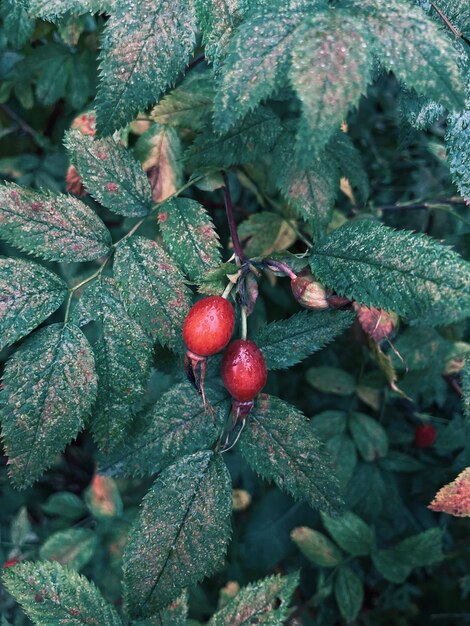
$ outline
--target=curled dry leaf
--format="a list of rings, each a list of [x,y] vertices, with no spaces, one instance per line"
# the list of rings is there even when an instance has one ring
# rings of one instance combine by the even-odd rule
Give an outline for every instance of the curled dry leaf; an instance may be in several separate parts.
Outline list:
[[[376,308],[372,306],[368,307],[355,302],[354,307],[358,317],[358,320],[362,328],[374,341],[379,342],[387,338],[392,332],[395,326],[395,321],[390,313],[387,313],[385,310]]]
[[[470,517],[470,466],[459,474],[455,480],[444,486],[439,490],[434,499],[427,508],[437,512],[444,512],[459,517]]]
[[[70,165],[67,171],[66,176],[66,191],[75,195],[79,197],[86,195],[86,190],[84,186],[81,178],[76,168],[72,165]]]

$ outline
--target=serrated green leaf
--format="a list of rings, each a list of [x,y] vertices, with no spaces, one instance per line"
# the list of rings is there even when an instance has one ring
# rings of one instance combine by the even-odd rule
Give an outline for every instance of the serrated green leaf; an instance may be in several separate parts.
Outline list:
[[[209,214],[196,200],[175,198],[161,205],[159,209],[158,220],[164,243],[169,252],[190,279],[198,283],[202,280],[205,273],[221,263],[220,246],[219,238]]]
[[[39,555],[41,559],[46,560],[54,561],[78,571],[84,567],[92,558],[98,543],[98,539],[96,533],[90,529],[70,528],[65,530],[56,532],[50,536],[40,548]]]
[[[375,459],[385,457],[388,452],[388,437],[386,432],[381,424],[371,417],[363,413],[357,412],[353,412],[349,419],[349,426],[354,441],[361,455],[365,461],[374,461]]]
[[[69,48],[58,43],[51,43],[45,46],[42,46],[30,60],[31,68],[37,73],[36,90],[36,96],[40,103],[46,106],[51,105],[61,98],[67,96],[67,84],[73,70],[73,61]]]
[[[330,454],[333,462],[333,466],[342,488],[345,488],[353,475],[357,464],[357,456],[356,447],[353,441],[348,435],[338,434],[329,439],[326,443],[326,448]]]
[[[299,135],[297,146],[298,153],[305,161],[305,153],[316,154],[326,145],[334,132],[339,129],[349,110],[357,105],[371,80],[371,68],[372,60],[366,36],[360,22],[353,19],[346,11],[329,9],[315,13],[302,24],[295,36],[292,53],[292,64],[289,75],[292,84],[303,105],[303,116],[302,127],[310,129],[311,141],[306,144],[304,140],[305,130]]]
[[[373,543],[374,537],[372,529],[358,516],[350,511],[346,511],[341,517],[333,518],[322,512],[321,516],[323,524],[337,544],[348,553],[354,556],[364,556],[370,553]]]
[[[462,378],[463,400],[463,404],[464,414],[467,421],[470,420],[470,357],[467,357],[464,368],[462,372]]]
[[[150,183],[140,163],[133,158],[132,154],[121,145],[110,138],[98,140],[83,134],[78,130],[70,130],[65,136],[64,144],[70,156],[71,161],[78,171],[87,190],[96,200],[106,207],[121,215],[128,216],[142,216],[147,214],[153,203]]]
[[[365,203],[369,195],[369,182],[362,158],[361,153],[357,150],[349,136],[344,132],[339,132],[333,136],[326,148],[327,156],[331,155],[336,162],[341,175],[348,180],[353,189],[355,197],[357,203],[361,204]]]
[[[252,161],[269,153],[273,147],[281,130],[280,119],[268,109],[259,107],[256,111],[248,115],[225,134],[220,136],[207,130],[197,138],[186,154],[187,163],[190,168],[209,166],[227,168],[233,165]]]
[[[286,7],[283,3],[275,4],[271,11],[254,13],[251,17],[242,23],[229,43],[224,64],[224,71],[214,103],[215,110],[214,115],[215,127],[220,132],[227,132],[239,119],[243,117],[264,99],[285,84],[288,65],[290,61],[290,49],[295,32],[307,14],[305,2],[289,2]],[[237,106],[232,105],[237,101]]]
[[[314,312],[302,311],[287,319],[274,322],[263,327],[259,330],[253,339],[262,351],[268,369],[283,369],[293,366],[331,342],[335,337],[343,332],[352,322],[354,317],[351,313],[344,311],[324,311]]]
[[[470,200],[470,109],[458,115],[456,114],[450,116],[446,136],[446,144],[450,170],[454,181],[460,193],[468,203]]]
[[[178,384],[165,393],[148,414],[148,426],[129,441],[122,444],[110,457],[101,459],[100,471],[113,475],[140,476],[151,475],[160,471],[180,456],[190,454],[210,448],[216,442],[229,410],[230,401],[223,388],[206,385],[205,392],[210,403],[215,412],[212,418],[205,409],[201,399],[188,382]]]
[[[269,577],[248,585],[240,590],[235,597],[222,609],[213,615],[207,626],[244,626],[248,624],[265,624],[271,626],[281,626],[285,621],[288,615],[288,606],[292,595],[298,583],[298,572],[284,577],[278,575]]]
[[[87,13],[112,13],[117,0],[28,0],[28,9],[30,14],[45,20],[51,21],[55,21],[66,13],[71,12],[76,15],[81,15]]]
[[[467,0],[440,0],[438,6],[440,10],[454,27],[458,28],[464,35],[470,35],[470,7]],[[437,20],[443,20],[434,7],[431,7]],[[425,2],[429,8],[430,1]]]
[[[26,252],[50,260],[65,262],[87,261],[108,254],[111,244],[111,236],[101,220],[89,207],[76,198],[64,194],[58,195],[45,191],[35,191],[12,184],[0,185],[0,214],[1,236],[5,241]]]
[[[392,549],[388,550],[378,550],[372,552],[372,562],[379,573],[387,580],[396,584],[402,584],[411,573],[412,568],[401,560],[401,554],[396,552]]]
[[[149,177],[152,184],[152,195],[154,203],[160,203],[176,192],[182,186],[183,176],[182,150],[180,138],[174,128],[154,123],[148,130],[139,137],[134,149],[136,155]]]
[[[100,73],[101,79],[96,100],[97,126],[100,136],[109,135],[115,130],[122,127],[135,116],[140,109],[144,109],[155,102],[168,86],[172,85],[183,70],[191,55],[195,41],[195,19],[193,7],[182,0],[175,0],[170,3],[161,0],[157,3],[147,0],[135,3],[130,0],[122,0],[116,4],[112,15],[107,23],[100,55]]]
[[[345,432],[347,424],[347,413],[335,410],[327,410],[313,416],[310,423],[310,426],[315,435],[319,437],[322,441],[326,441],[331,438],[337,435],[341,435]]]
[[[33,262],[15,258],[0,258],[0,350],[26,335],[59,308],[63,301],[67,292],[67,285],[57,276],[45,268]]]
[[[344,566],[339,569],[335,582],[335,596],[338,607],[342,616],[348,623],[354,621],[359,613],[364,599],[364,588],[362,582],[354,571],[349,566]]]
[[[122,626],[121,620],[114,608],[108,604],[94,584],[76,572],[65,567],[56,562],[22,563],[3,572],[3,582],[8,591],[22,607],[29,618],[38,626],[50,626],[54,624],[60,624],[64,626],[81,626],[85,624],[92,626]]]
[[[333,471],[330,458],[323,445],[313,434],[305,417],[297,409],[275,397],[261,394],[258,398],[254,409],[240,438],[241,452],[253,469],[262,477],[273,481],[282,489],[297,499],[305,500],[314,508],[335,513],[342,505],[338,482]]]
[[[159,124],[191,129],[195,131],[203,130],[208,124],[212,111],[212,106],[214,95],[214,88],[212,72],[193,70],[185,76],[184,80],[174,89],[170,93],[163,97],[151,113],[151,118]]]
[[[172,602],[169,606],[146,619],[131,622],[133,626],[188,626],[189,622],[187,622],[188,604],[188,595],[186,590],[178,599]]]
[[[3,379],[4,387],[0,395],[0,406],[2,414],[3,434],[12,482],[19,487],[27,487],[54,463],[54,458],[81,429],[95,399],[97,384],[92,351],[85,337],[79,328],[73,325],[53,324],[34,333],[21,346],[6,365]]]
[[[140,237],[132,237],[117,246],[114,268],[115,277],[128,311],[153,338],[175,350],[179,350],[182,345],[181,333],[183,324],[190,307],[190,292],[179,269],[174,262],[158,244],[153,241]]]
[[[12,544],[18,547],[23,546],[27,541],[31,539],[32,528],[27,508],[26,506],[22,506],[11,522],[10,527],[10,537]]]
[[[400,94],[399,102],[400,112],[408,122],[414,128],[418,130],[426,130],[436,122],[444,115],[445,111],[443,106],[433,101],[418,95],[412,91],[405,91]]]
[[[230,534],[230,521],[232,501],[231,480],[221,456],[208,450],[184,457],[162,472],[145,498],[138,518],[130,535],[124,554],[124,579],[126,606],[131,617],[145,617],[164,607],[178,596],[186,585],[197,582],[220,567]]]
[[[320,532],[307,527],[299,527],[292,530],[291,534],[291,538],[303,554],[313,563],[321,567],[335,567],[343,560],[343,555],[339,549],[330,539]]]
[[[152,346],[143,329],[128,315],[120,298],[117,286],[114,280],[102,277],[85,290],[71,318],[80,326],[92,321],[100,322],[101,332],[93,346],[96,362],[96,372],[99,380],[97,400],[93,412],[91,427],[95,440],[101,449],[107,451],[121,444],[127,433],[127,427],[132,417],[131,405],[140,400],[144,394],[152,356]]]
[[[353,377],[346,371],[338,368],[327,366],[310,367],[306,373],[307,382],[316,389],[324,393],[328,393],[345,396],[353,394],[356,389],[356,383]]]
[[[410,371],[427,369],[437,366],[443,370],[445,365],[446,358],[453,346],[452,342],[446,339],[438,332],[434,328],[419,327],[417,328],[407,328],[398,338],[394,344],[396,351],[400,354],[401,359],[395,354],[392,355],[393,365],[398,368]]]
[[[41,509],[45,512],[51,515],[59,515],[68,519],[75,519],[82,516],[86,513],[86,509],[82,500],[76,494],[69,492],[55,492],[41,505]]]
[[[20,49],[28,40],[34,31],[35,21],[28,16],[27,3],[23,0],[4,0],[0,6],[0,15],[3,21],[3,31],[13,48]]]
[[[265,257],[272,253],[285,250],[291,246],[296,241],[297,237],[295,230],[289,222],[281,216],[273,212],[264,211],[254,214],[240,224],[238,228],[238,233],[243,245],[245,254],[249,257],[261,256]]]
[[[380,61],[388,71],[392,71],[398,79],[408,88],[413,88],[419,95],[424,95],[449,108],[460,109],[464,103],[464,81],[458,66],[458,54],[449,37],[417,7],[412,6],[404,0],[395,0],[388,2],[381,0],[355,0],[351,3],[355,6],[358,16],[369,31],[371,44]],[[386,10],[387,19],[383,18]]]
[[[470,314],[470,265],[451,249],[424,235],[417,235],[407,231],[397,231],[370,220],[351,221],[331,233],[315,245],[310,258],[310,262],[313,273],[319,280],[340,294],[364,304],[394,311],[400,315],[419,319],[421,324],[436,325],[447,324],[466,317]]]

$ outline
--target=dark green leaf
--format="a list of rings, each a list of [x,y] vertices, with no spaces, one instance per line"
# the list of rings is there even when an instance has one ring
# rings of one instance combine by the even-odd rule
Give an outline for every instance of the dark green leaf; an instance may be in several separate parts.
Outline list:
[[[285,320],[276,321],[260,329],[253,339],[263,352],[266,363],[268,369],[284,369],[296,364],[315,352],[321,349],[339,335],[352,323],[353,316],[350,312],[336,311],[324,311],[314,312],[302,311]]]
[[[469,139],[470,135],[470,110],[467,110],[462,113],[450,116],[446,138],[446,144],[450,170],[454,181],[461,195],[465,198],[467,202],[470,202],[470,143]]]
[[[105,255],[110,251],[111,239],[109,232],[96,214],[87,206],[76,198],[66,195],[54,195],[45,191],[35,191],[12,184],[0,185],[0,213],[1,237],[9,243],[29,253],[46,259],[65,262],[86,261]]]
[[[339,569],[335,583],[335,596],[338,607],[342,616],[348,623],[354,621],[358,615],[364,599],[364,588],[362,582],[354,571],[349,566],[344,566]]]
[[[158,472],[181,456],[194,453],[211,447],[218,437],[229,410],[229,400],[222,387],[206,386],[205,391],[208,399],[215,412],[213,419],[204,408],[201,398],[189,383],[181,383],[166,392],[148,414],[148,426],[129,441],[120,445],[110,458],[102,458],[101,471],[115,475],[138,476],[150,475]]]
[[[130,315],[138,321],[142,327],[161,343],[177,350],[181,349],[182,343],[181,333],[184,320],[190,307],[190,292],[179,269],[174,262],[158,244],[153,241],[140,237],[131,237],[119,245],[116,250],[114,272],[121,294]]]
[[[369,182],[362,158],[361,153],[357,150],[349,136],[344,132],[338,132],[333,137],[327,147],[326,152],[326,159],[330,155],[333,157],[337,164],[340,174],[348,180],[353,189],[355,197],[357,203],[365,203],[369,195]]]
[[[84,528],[71,528],[57,532],[51,535],[40,548],[39,555],[41,559],[46,560],[55,561],[70,568],[78,571],[84,567],[91,559],[97,546],[98,538],[94,531]]]
[[[55,492],[41,505],[43,511],[51,515],[59,515],[68,519],[75,519],[82,516],[86,513],[86,508],[82,500],[76,494],[69,492]]]
[[[27,3],[23,0],[3,0],[0,6],[0,15],[3,21],[3,32],[14,49],[20,49],[28,40],[34,31],[35,21],[28,16],[27,7]]]
[[[67,292],[67,286],[59,277],[43,267],[33,262],[15,258],[0,258],[0,350],[24,336],[46,319],[61,305]]]
[[[109,13],[113,11],[116,0],[28,0],[28,8],[31,15],[39,17],[45,20],[55,21],[66,13],[72,12],[76,15],[80,15],[86,13]]]
[[[158,217],[164,243],[169,252],[190,279],[199,283],[206,272],[221,263],[220,246],[219,239],[210,216],[203,206],[194,200],[176,198],[161,205]]]
[[[241,589],[237,595],[221,610],[214,614],[207,626],[244,626],[250,624],[265,624],[271,626],[282,626],[287,618],[290,599],[298,583],[299,575],[295,573],[282,577],[278,575],[269,577],[251,584]]]
[[[357,456],[356,447],[349,435],[339,434],[334,436],[326,442],[326,448],[332,457],[334,469],[339,480],[342,488],[345,488],[353,474],[357,463]]]
[[[172,602],[169,606],[146,619],[132,622],[133,626],[187,626],[188,622],[187,623],[188,603],[188,595],[186,590],[178,599]]]
[[[364,413],[354,412],[349,419],[349,426],[354,441],[360,453],[365,461],[372,461],[378,458],[385,457],[388,452],[388,437],[386,432],[382,425],[376,420]]]
[[[9,462],[9,469],[12,481],[16,486],[25,487],[31,484],[54,462],[54,458],[81,429],[95,399],[97,384],[92,351],[85,337],[78,327],[71,325],[53,324],[36,332],[28,338],[6,364],[3,381],[4,385],[0,398],[5,446]]]
[[[139,516],[131,533],[124,554],[124,583],[127,610],[132,617],[147,616],[164,607],[181,593],[183,588],[200,580],[220,568],[230,534],[230,521],[232,500],[230,476],[220,455],[207,451],[203,451],[183,458],[162,472],[145,498]]]
[[[444,338],[439,332],[432,328],[424,328],[407,328],[398,338],[394,344],[396,351],[400,354],[401,360],[394,352],[392,355],[393,363],[395,367],[409,371],[419,370],[431,368],[437,366],[443,369],[446,360],[446,356],[450,354],[452,347],[452,342]]]
[[[470,265],[448,247],[441,245],[430,237],[414,234],[408,231],[397,231],[370,220],[350,221],[320,241],[313,249],[310,260],[313,273],[320,280],[340,294],[364,304],[395,311],[401,315],[420,318],[420,323],[432,325],[443,325],[470,315]]]
[[[169,85],[173,84],[188,62],[194,46],[195,38],[195,19],[192,6],[181,0],[175,0],[170,3],[161,0],[156,3],[151,0],[143,0],[137,3],[126,0],[122,0],[116,4],[112,15],[107,23],[100,55],[100,69],[101,79],[96,102],[98,129],[101,135],[109,135],[115,130],[122,127],[135,116],[140,109],[144,109],[153,104]]]
[[[279,399],[262,393],[258,398],[256,405],[240,438],[241,451],[248,462],[261,477],[274,481],[281,488],[297,499],[306,500],[313,508],[333,512],[341,508],[342,503],[339,493],[338,481],[334,475],[330,458],[320,441],[314,436],[305,417],[295,408]]]
[[[126,435],[126,429],[132,417],[131,405],[142,398],[150,368],[152,353],[151,343],[142,329],[127,313],[120,299],[116,284],[111,278],[101,278],[85,290],[73,314],[73,319],[80,327],[93,320],[100,323],[101,332],[93,345],[96,361],[96,370],[99,382],[97,400],[93,412],[91,428],[96,441],[101,449],[107,451],[121,444]]]
[[[347,510],[341,517],[333,518],[325,514],[321,514],[323,524],[330,534],[340,547],[353,556],[366,556],[371,550],[374,538],[373,531],[360,517]]]
[[[307,382],[316,389],[324,393],[329,393],[339,395],[350,395],[354,393],[356,389],[356,384],[354,378],[346,371],[338,368],[327,366],[310,367],[306,373]]]
[[[64,142],[72,163],[77,169],[88,192],[99,202],[106,207],[121,215],[130,216],[139,216],[146,215],[153,203],[150,183],[140,163],[134,159],[130,152],[111,138],[99,140],[95,140],[77,130],[71,130],[66,134]]]
[[[466,420],[470,420],[470,357],[467,357],[464,368],[462,372],[463,403],[464,413]]]
[[[299,549],[310,561],[319,566],[324,567],[336,567],[342,561],[343,557],[341,551],[328,537],[316,530],[306,527],[300,527],[292,529],[291,538]]]
[[[345,432],[347,424],[347,415],[344,411],[327,410],[312,417],[310,424],[311,428],[315,435],[319,437],[322,441],[326,441],[334,436],[341,435]]]
[[[38,626],[50,626],[58,624],[65,626],[81,626],[85,624],[92,626],[122,626],[122,622],[114,608],[109,605],[94,584],[76,572],[65,567],[56,562],[22,563],[6,570],[3,575],[3,582],[8,591],[22,607],[30,619]]]

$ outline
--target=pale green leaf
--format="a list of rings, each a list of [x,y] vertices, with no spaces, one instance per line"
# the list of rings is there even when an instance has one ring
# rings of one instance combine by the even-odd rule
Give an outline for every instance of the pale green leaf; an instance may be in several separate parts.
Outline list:
[[[73,319],[80,327],[91,321],[99,322],[101,332],[93,345],[96,362],[96,372],[99,380],[97,400],[92,414],[91,429],[96,441],[102,450],[109,450],[119,445],[126,436],[128,424],[132,418],[131,405],[141,399],[144,394],[152,356],[152,348],[148,338],[138,323],[129,317],[120,299],[116,283],[111,278],[101,278],[85,290],[73,314]]]
[[[261,211],[252,215],[238,226],[238,231],[239,237],[243,244],[245,254],[249,257],[261,256],[265,257],[275,252],[279,252],[287,249],[296,241],[297,237],[296,233],[291,223],[280,215],[273,212]]]
[[[66,134],[64,142],[72,163],[77,169],[88,192],[99,202],[106,207],[121,215],[130,216],[141,216],[147,214],[153,203],[150,183],[140,163],[134,159],[131,153],[111,138],[98,140],[83,134],[77,130],[71,130]]]
[[[344,331],[352,322],[354,317],[350,312],[342,311],[324,311],[314,312],[302,311],[285,320],[276,321],[263,327],[258,331],[253,339],[262,351],[268,369],[282,369],[291,367],[325,346]]]
[[[321,567],[336,567],[342,561],[343,555],[337,546],[330,539],[320,532],[307,527],[300,527],[292,529],[291,538],[300,550],[306,557],[311,562]]]
[[[0,219],[1,237],[10,244],[31,254],[50,260],[65,262],[88,261],[107,254],[110,250],[111,240],[110,234],[100,219],[87,205],[72,196],[52,194],[46,191],[35,191],[12,184],[0,185]]]
[[[353,19],[346,11],[329,9],[315,13],[304,22],[296,34],[292,52],[292,66],[290,70],[290,79],[303,105],[303,126],[310,129],[312,141],[307,145],[303,139],[305,132],[301,133],[297,148],[299,156],[306,153],[317,154],[327,144],[332,134],[338,129],[350,109],[357,106],[368,85],[371,81],[371,66],[372,60],[366,36],[359,22]]]
[[[235,597],[222,609],[213,615],[207,626],[246,626],[250,624],[265,624],[269,626],[282,626],[287,618],[290,599],[298,583],[298,572],[287,576],[272,576],[248,585],[240,590]]]
[[[101,79],[96,102],[98,132],[101,136],[110,134],[127,123],[141,110],[156,102],[161,94],[174,83],[189,61],[195,42],[195,19],[192,5],[180,0],[174,0],[170,3],[164,0],[143,0],[137,3],[127,0],[120,0],[107,23],[100,55],[100,73]]]
[[[188,456],[185,456],[162,472],[145,498],[138,518],[129,536],[124,555],[124,578],[126,607],[131,617],[145,617],[164,607],[178,596],[186,585],[195,583],[218,569],[222,564],[230,533],[230,522],[232,501],[231,480],[221,456],[208,450]]]
[[[224,388],[205,385],[205,393],[214,411],[213,419],[207,412],[200,397],[189,383],[178,384],[165,393],[157,403],[147,412],[148,425],[131,439],[125,442],[109,457],[101,457],[100,472],[114,475],[137,476],[151,475],[160,471],[176,459],[182,456],[210,448],[216,441],[230,409],[230,401]]]
[[[356,389],[356,383],[353,377],[347,372],[339,368],[328,366],[318,366],[309,368],[306,373],[307,382],[313,387],[323,393],[329,393],[337,395],[346,396],[353,394]]]
[[[337,544],[348,553],[354,556],[366,556],[371,550],[374,538],[373,531],[361,518],[350,511],[346,511],[341,517],[333,518],[326,514],[322,513],[321,516],[323,524]]]
[[[66,13],[70,12],[76,15],[88,13],[108,13],[112,12],[117,0],[28,0],[28,9],[31,15],[49,21],[55,21]]]
[[[454,114],[449,117],[448,129],[446,135],[446,145],[450,170],[454,181],[460,193],[468,203],[470,200],[470,109],[458,115]]]
[[[335,582],[335,596],[338,607],[342,616],[348,623],[355,620],[362,606],[364,598],[364,590],[363,583],[354,571],[349,566],[344,566],[339,569]]]
[[[156,242],[140,237],[131,237],[117,247],[115,258],[114,271],[121,295],[131,316],[155,339],[173,349],[180,350],[182,343],[181,330],[190,306],[190,292],[179,269],[163,249]]]
[[[78,571],[84,567],[92,558],[98,543],[98,538],[95,532],[86,528],[71,528],[51,534],[41,547],[39,553],[40,559],[54,561]]]
[[[241,452],[253,469],[262,477],[274,481],[280,488],[299,500],[305,500],[314,508],[335,513],[342,505],[338,483],[331,464],[331,460],[322,443],[314,436],[304,415],[295,408],[279,399],[262,393],[258,398],[247,424],[240,438]]]
[[[67,292],[67,286],[59,277],[45,268],[33,262],[15,258],[0,258],[0,350],[24,336],[46,319],[61,305]]]
[[[336,410],[327,410],[313,416],[310,423],[310,426],[315,435],[319,437],[322,441],[326,441],[337,435],[341,435],[346,431],[347,423],[347,412]]]
[[[204,207],[194,200],[180,198],[176,198],[161,205],[159,209],[158,220],[164,243],[168,251],[191,280],[199,283],[206,272],[213,268],[221,263],[220,246],[219,237],[215,230],[211,217]]]
[[[73,626],[122,626],[121,620],[114,608],[108,604],[94,584],[76,572],[65,567],[56,562],[39,562],[35,563],[23,563],[3,571],[3,581],[6,589],[13,596],[36,626],[50,626],[54,625]]]
[[[394,311],[398,314],[413,318],[419,318],[420,323],[431,325],[442,325],[467,317],[470,312],[470,265],[448,247],[440,244],[430,237],[415,234],[408,231],[396,231],[371,220],[358,220],[347,223],[327,236],[314,247],[310,259],[313,274],[327,286],[333,288],[337,293],[367,305]]]
[[[9,469],[12,481],[16,486],[26,487],[36,480],[54,461],[55,457],[82,428],[96,396],[97,384],[92,351],[85,337],[78,327],[72,325],[54,324],[35,332],[26,340],[6,364],[0,400],[6,454],[9,458]]]
[[[32,532],[32,528],[28,512],[27,507],[23,505],[20,508],[10,524],[10,534],[11,542],[17,547],[21,547],[29,541],[31,540],[31,534],[34,538],[36,536]]]
[[[361,455],[365,461],[372,461],[386,456],[388,452],[388,438],[387,433],[381,424],[373,418],[363,413],[357,412],[353,412],[350,417],[349,422],[349,426],[354,441]]]
[[[58,515],[68,519],[75,519],[84,516],[86,513],[86,509],[82,499],[73,493],[64,491],[54,493],[41,505],[41,509],[50,515]]]

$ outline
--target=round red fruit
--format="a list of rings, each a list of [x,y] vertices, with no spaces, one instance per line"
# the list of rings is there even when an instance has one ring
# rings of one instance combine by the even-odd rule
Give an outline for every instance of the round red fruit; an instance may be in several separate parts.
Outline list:
[[[232,304],[222,296],[210,296],[197,301],[190,310],[185,320],[183,328],[183,339],[188,349],[196,355],[207,357],[220,352],[229,342],[233,332],[235,321],[235,316]]]
[[[251,400],[259,393],[266,383],[267,377],[267,370],[263,355],[261,351],[253,341],[239,339],[230,343],[224,353],[222,361],[222,379],[225,386],[235,400],[242,402],[247,402]]]
[[[432,447],[436,439],[437,433],[436,428],[431,424],[419,424],[415,430],[415,444],[419,447]]]

